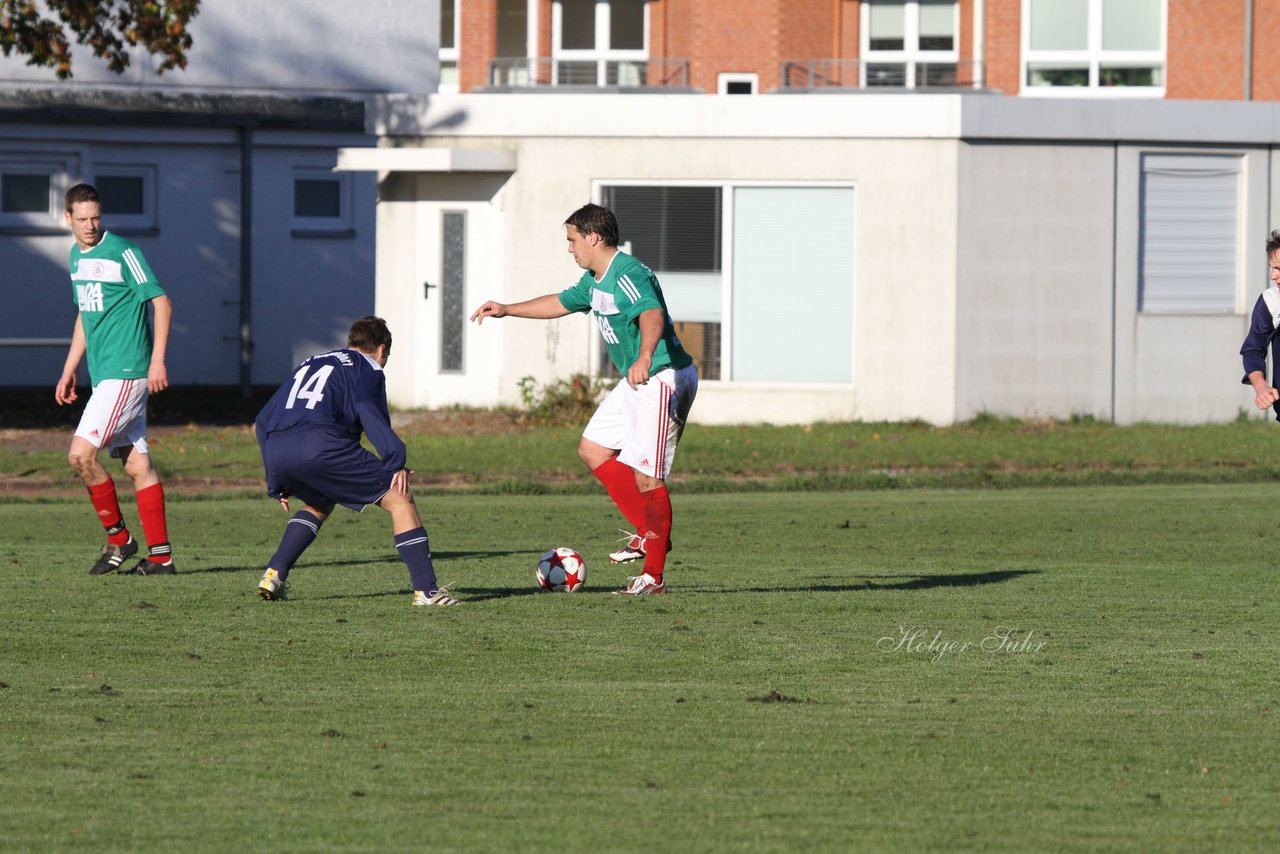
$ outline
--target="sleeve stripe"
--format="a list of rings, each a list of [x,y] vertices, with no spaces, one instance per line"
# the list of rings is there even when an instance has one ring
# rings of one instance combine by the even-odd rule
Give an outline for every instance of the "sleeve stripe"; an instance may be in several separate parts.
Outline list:
[[[123,258],[127,264],[131,272],[138,283],[144,283],[149,280],[144,269],[135,256],[131,248],[122,253]]]
[[[619,285],[633,303],[639,301],[641,296],[639,290],[630,279],[627,275],[623,274],[618,280]]]

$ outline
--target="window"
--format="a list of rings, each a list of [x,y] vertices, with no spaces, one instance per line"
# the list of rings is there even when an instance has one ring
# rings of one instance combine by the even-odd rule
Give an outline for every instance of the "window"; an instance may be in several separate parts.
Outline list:
[[[841,383],[852,382],[853,276],[853,189],[847,186],[700,186],[602,185],[600,201],[617,214],[622,247],[655,270],[682,344],[697,363],[702,380]],[[601,347],[601,373],[614,374]]]
[[[320,168],[301,168],[294,171],[293,189],[292,228],[294,236],[302,237],[319,236],[352,236],[349,173],[336,173]]]
[[[134,231],[155,229],[158,223],[156,197],[156,168],[151,166],[116,164],[95,164],[93,182],[101,195],[104,221],[109,229],[123,233]]]
[[[552,51],[554,83],[558,85],[621,86],[643,86],[647,83],[648,67],[647,58],[648,24],[646,0],[555,0],[552,9]]]
[[[718,73],[717,78],[717,93],[734,95],[743,94],[755,94],[758,89],[758,73]]]
[[[441,23],[440,21],[439,80],[438,91],[442,93],[455,93],[459,91],[459,74],[458,67],[459,55],[458,46],[460,39],[460,23],[457,11],[457,0],[440,0]]]
[[[466,323],[465,290],[466,212],[443,212],[442,217],[442,250],[441,319],[439,365],[441,371],[460,372],[464,369],[463,358],[463,345]]]
[[[1147,155],[1142,156],[1140,206],[1139,311],[1154,313],[1229,313],[1237,311],[1241,159],[1230,155]]]
[[[61,230],[63,205],[60,195],[65,189],[66,167],[60,163],[24,161],[0,161],[0,227],[24,229],[32,228]]]
[[[886,86],[908,88],[957,85],[958,61],[957,39],[958,9],[956,0],[871,0],[862,4],[862,39],[861,52],[865,60],[860,85],[865,87]]]
[[[1096,94],[1115,96],[1164,96],[1165,44],[1167,0],[1023,0],[1024,93],[1030,95],[1078,95],[1083,88]]]

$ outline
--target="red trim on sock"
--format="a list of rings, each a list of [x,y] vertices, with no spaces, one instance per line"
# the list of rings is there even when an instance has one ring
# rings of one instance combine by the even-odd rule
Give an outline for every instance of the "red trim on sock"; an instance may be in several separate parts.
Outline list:
[[[593,474],[605,487],[612,501],[640,535],[644,535],[645,527],[645,514],[643,497],[636,483],[634,470],[614,457],[592,470]]]
[[[168,543],[163,486],[157,483],[136,492],[138,512],[146,540],[149,547]],[[168,554],[159,555],[158,563],[165,563],[171,558]]]
[[[87,490],[92,504],[99,519],[104,528],[108,530],[123,523],[123,519],[114,482],[110,477],[103,483],[87,486]],[[124,545],[128,540],[130,535],[126,528],[114,534],[108,535],[108,542],[113,545]]]
[[[645,547],[644,572],[656,579],[662,579],[670,543],[670,535],[672,524],[672,510],[668,488],[662,486],[642,494],[644,505],[644,524],[647,531]]]

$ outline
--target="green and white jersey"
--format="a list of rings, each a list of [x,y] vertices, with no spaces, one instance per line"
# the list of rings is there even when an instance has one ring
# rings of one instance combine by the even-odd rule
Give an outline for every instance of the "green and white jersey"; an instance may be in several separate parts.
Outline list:
[[[164,293],[139,248],[126,239],[104,232],[98,244],[84,252],[75,244],[70,251],[70,273],[75,301],[78,307],[86,340],[88,367],[92,386],[106,379],[134,379],[147,378],[152,350],[152,336],[147,320],[147,302]]]
[[[624,378],[639,354],[641,340],[638,319],[642,312],[652,309],[661,309],[664,317],[663,331],[653,355],[651,375],[667,367],[679,369],[691,364],[692,359],[683,349],[677,336],[656,276],[649,268],[631,255],[618,250],[598,282],[588,269],[576,284],[557,295],[561,303],[568,311],[593,313],[612,362]]]

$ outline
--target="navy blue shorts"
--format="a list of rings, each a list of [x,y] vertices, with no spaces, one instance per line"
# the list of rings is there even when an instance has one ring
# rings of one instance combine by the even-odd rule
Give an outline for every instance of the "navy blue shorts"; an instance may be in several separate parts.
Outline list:
[[[283,487],[290,496],[301,500],[312,506],[327,506],[339,504],[357,511],[380,500],[390,490],[392,474],[386,471],[380,459],[359,444],[307,430],[295,430],[269,437],[266,442],[264,463],[268,474],[268,484]],[[275,499],[280,497],[279,492],[269,492]]]

